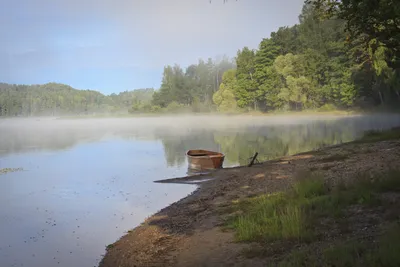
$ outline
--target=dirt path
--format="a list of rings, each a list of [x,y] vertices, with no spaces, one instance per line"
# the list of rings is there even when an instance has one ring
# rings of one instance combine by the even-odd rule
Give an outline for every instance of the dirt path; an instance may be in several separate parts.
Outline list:
[[[245,167],[219,170],[209,176],[214,179],[202,183],[200,187],[191,195],[162,210],[123,237],[109,248],[99,267],[168,266],[265,266],[267,260],[260,258],[245,258],[242,252],[255,244],[234,243],[233,232],[225,230],[222,226],[222,222],[231,215],[225,210],[235,201],[252,196],[284,190],[290,186],[296,175],[305,171],[322,171],[328,181],[334,183],[339,178],[348,178],[362,172],[367,172],[372,175],[390,168],[400,169],[400,140],[371,143],[352,143],[288,157],[254,166],[250,168]]]

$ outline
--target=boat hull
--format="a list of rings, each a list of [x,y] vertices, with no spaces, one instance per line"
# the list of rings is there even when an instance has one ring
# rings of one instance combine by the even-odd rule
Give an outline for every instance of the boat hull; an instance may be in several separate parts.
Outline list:
[[[222,168],[225,156],[224,154],[217,152],[205,150],[189,150],[187,153],[188,161],[189,165],[189,169],[194,170],[205,170]]]

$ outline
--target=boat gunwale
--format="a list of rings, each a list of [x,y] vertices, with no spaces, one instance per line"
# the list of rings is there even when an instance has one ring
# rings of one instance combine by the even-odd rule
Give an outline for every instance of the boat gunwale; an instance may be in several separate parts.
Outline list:
[[[216,152],[207,150],[203,150],[199,149],[200,150],[188,150],[186,153],[187,156],[191,158],[213,158],[217,157],[221,158],[225,158],[225,154],[224,154],[220,152]],[[198,156],[194,155],[190,155],[189,152],[192,151],[204,151],[205,153],[210,152],[214,153],[216,154],[204,155]]]

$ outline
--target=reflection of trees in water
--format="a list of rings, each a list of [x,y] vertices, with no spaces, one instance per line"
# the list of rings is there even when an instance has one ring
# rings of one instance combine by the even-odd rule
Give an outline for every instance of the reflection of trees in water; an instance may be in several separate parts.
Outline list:
[[[279,155],[273,155],[275,151],[279,151],[279,154],[287,152],[288,146],[280,140],[273,138],[265,136],[257,136],[256,134],[236,133],[216,133],[215,136],[215,141],[221,145],[221,149],[226,156],[226,161],[229,165],[236,164],[244,165],[248,163],[250,158],[255,152],[259,152],[259,159],[265,160],[270,154],[273,157]]]
[[[252,156],[255,152],[259,152],[259,159],[263,161],[283,156],[297,153],[318,148],[322,146],[335,144],[352,140],[354,137],[354,132],[352,128],[332,122],[320,122],[302,125],[278,126],[268,126],[255,129],[248,129],[245,131],[237,133],[217,133],[214,140],[221,145],[221,149],[226,155],[227,161],[231,164],[238,164],[243,165],[248,163],[248,158]]]
[[[273,124],[267,120],[265,126],[243,127],[239,125],[233,128],[217,129],[205,126],[203,130],[189,128],[184,125],[168,130],[166,126],[139,128],[140,127],[103,125],[103,122],[90,126],[74,123],[67,127],[58,127],[54,125],[43,127],[39,124],[29,127],[6,127],[0,124],[0,155],[4,155],[21,152],[43,150],[60,150],[69,148],[79,143],[96,142],[109,135],[121,137],[127,139],[139,140],[144,138],[148,140],[161,140],[164,148],[165,157],[169,166],[182,166],[186,161],[185,152],[190,149],[203,148],[222,152],[226,154],[226,165],[246,164],[249,158],[257,151],[261,160],[265,160],[314,149],[327,145],[350,141],[361,135],[365,130],[387,128],[400,125],[399,117],[381,115],[375,116],[351,117],[332,120],[317,120],[301,121],[297,124]]]
[[[180,136],[166,138],[161,137],[164,146],[166,158],[169,166],[181,166],[185,161],[185,152],[189,149],[203,148],[220,151],[226,154],[226,165],[247,164],[249,159],[255,152],[259,152],[259,160],[264,161],[284,156],[316,149],[325,146],[351,141],[357,138],[366,130],[373,129],[389,128],[397,124],[400,120],[379,120],[362,117],[346,118],[337,120],[317,121],[311,121],[305,124],[283,125],[273,125],[258,127],[250,127],[216,131],[210,131],[194,132]]]

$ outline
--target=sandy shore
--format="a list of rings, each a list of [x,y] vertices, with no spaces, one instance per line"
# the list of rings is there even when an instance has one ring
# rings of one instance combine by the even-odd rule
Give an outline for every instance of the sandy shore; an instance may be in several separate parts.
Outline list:
[[[229,206],[236,201],[257,195],[285,190],[290,186],[299,173],[318,171],[322,173],[329,184],[335,184],[338,179],[350,179],[360,173],[368,173],[372,175],[390,169],[400,169],[400,140],[366,142],[357,142],[324,148],[318,151],[309,152],[283,158],[248,167],[242,167],[219,170],[200,178],[212,180],[203,181],[194,193],[156,213],[139,226],[132,230],[115,243],[109,246],[106,254],[99,267],[163,266],[265,266],[270,259],[245,257],[243,251],[253,248],[255,244],[235,242],[233,230],[226,230],[223,226],[226,219],[233,215],[226,211]],[[188,177],[186,182],[194,181],[198,182],[198,177]],[[185,182],[185,179],[174,179],[169,182]]]

